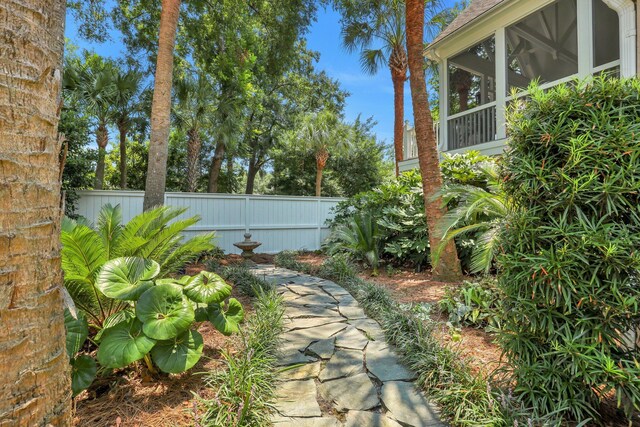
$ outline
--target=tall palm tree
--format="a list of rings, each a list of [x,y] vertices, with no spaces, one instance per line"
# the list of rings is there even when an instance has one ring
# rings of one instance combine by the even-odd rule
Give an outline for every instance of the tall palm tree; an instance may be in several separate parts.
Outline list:
[[[211,124],[212,110],[212,101],[215,96],[213,87],[207,78],[201,72],[195,77],[189,73],[175,82],[175,92],[178,102],[174,111],[177,125],[184,130],[187,136],[187,162],[186,185],[187,191],[192,192],[196,190],[197,182],[200,176],[199,171],[199,162],[202,143],[202,129]]]
[[[104,64],[100,64],[96,66],[87,65],[76,67],[71,67],[65,71],[64,87],[69,91],[70,96],[74,97],[96,121],[95,137],[98,148],[98,158],[95,177],[94,188],[99,190],[103,189],[106,151],[109,139],[108,126],[113,117],[115,97],[114,72],[114,67]]]
[[[424,42],[425,0],[406,0],[406,31],[408,59],[410,74],[410,83],[420,170],[423,184],[426,217],[429,230],[430,248],[437,248],[441,242],[437,232],[437,225],[445,214],[445,210],[440,199],[431,197],[441,188],[442,184],[439,162],[439,156],[428,99],[425,76],[425,60],[423,56]],[[434,275],[443,280],[457,280],[461,278],[461,269],[454,241],[450,240],[443,249],[439,259],[435,259],[432,252],[432,263]],[[430,7],[435,0],[428,0]]]
[[[65,0],[23,0],[2,2],[0,9],[1,30],[0,51],[9,53],[0,55],[0,175],[0,330],[0,424],[18,426],[71,426],[71,396],[69,363],[65,349],[64,311],[61,293],[62,278],[60,264],[60,150],[63,139],[57,134],[64,42]]]
[[[343,11],[342,24],[342,30],[343,44],[349,52],[360,51],[362,69],[369,74],[376,74],[380,68],[385,65],[389,67],[394,91],[394,144],[396,176],[399,172],[399,162],[403,160],[404,89],[404,85],[407,78],[408,65],[405,44],[404,2],[400,0],[337,0],[336,5]],[[380,47],[371,48],[375,44]]]
[[[143,207],[145,211],[164,203],[164,196],[166,185],[168,150],[168,145],[171,122],[171,93],[173,77],[173,55],[180,9],[180,0],[162,0],[162,8],[160,22],[158,47],[151,117],[151,133],[149,149],[149,158],[146,179]]]
[[[321,193],[322,179],[323,171],[332,152],[344,148],[348,145],[348,138],[347,131],[336,115],[327,109],[321,112],[309,114],[302,118],[302,122],[294,137],[296,145],[313,151],[316,161],[315,197],[320,197]]]
[[[133,70],[124,71],[118,68],[115,71],[113,79],[114,89],[114,103],[113,120],[118,129],[119,136],[120,168],[120,189],[126,189],[127,185],[126,144],[126,139],[136,119],[136,103],[140,94],[143,75],[137,71]]]

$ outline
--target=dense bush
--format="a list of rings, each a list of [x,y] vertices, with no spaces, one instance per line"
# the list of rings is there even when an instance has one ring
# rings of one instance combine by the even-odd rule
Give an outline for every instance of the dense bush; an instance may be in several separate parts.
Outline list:
[[[371,191],[360,193],[338,204],[334,212],[335,217],[330,226],[334,229],[351,222],[355,215],[369,215],[376,220],[379,226],[379,239],[382,259],[394,265],[405,265],[419,270],[428,264],[430,253],[428,231],[424,209],[424,201],[419,171],[413,169]],[[473,151],[464,154],[446,155],[441,164],[445,188],[452,186],[465,186],[473,188],[488,189],[490,180],[481,168],[492,162],[489,158]],[[471,264],[472,250],[475,244],[475,239],[482,230],[455,238],[463,267],[468,269]],[[458,206],[461,196],[450,193],[447,198],[448,207],[452,209]],[[342,243],[330,236],[328,243],[333,252],[339,251]]]
[[[183,243],[181,230],[198,221],[197,217],[184,220],[174,219],[185,210],[159,208],[143,213],[123,225],[119,208],[106,205],[100,213],[97,228],[93,228],[83,223],[70,220],[64,221],[62,236],[62,263],[65,285],[74,302],[64,316],[67,330],[67,349],[72,367],[73,390],[75,394],[90,385],[96,373],[96,363],[88,354],[97,348],[97,359],[102,368],[122,368],[143,359],[152,373],[158,368],[167,373],[183,372],[194,366],[202,355],[203,338],[194,328],[196,322],[208,321],[224,335],[236,332],[244,314],[241,304],[230,296],[232,287],[214,273],[202,272],[195,276],[177,277],[169,274],[179,271],[188,262],[204,251],[213,249],[212,234],[201,235]],[[92,344],[81,352],[88,337]]]
[[[561,85],[546,91],[534,86],[527,102],[514,102],[507,113],[510,148],[504,159],[504,188],[520,209],[508,219],[501,241],[499,285],[504,294],[504,320],[500,341],[512,366],[517,392],[526,404],[540,414],[556,412],[569,420],[599,422],[599,403],[613,394],[616,402],[628,411],[640,408],[640,354],[624,336],[640,322],[640,287],[637,280],[640,266],[640,81],[595,79],[574,85]]]
[[[448,313],[450,322],[454,325],[466,325],[478,327],[485,327],[492,330],[498,329],[502,321],[502,296],[493,277],[488,276],[477,282],[465,282],[460,286],[448,288],[443,298],[438,302],[441,309]]]

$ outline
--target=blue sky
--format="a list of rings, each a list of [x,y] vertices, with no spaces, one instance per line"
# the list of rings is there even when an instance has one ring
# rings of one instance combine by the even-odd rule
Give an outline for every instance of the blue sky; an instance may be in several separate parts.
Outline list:
[[[318,12],[317,20],[313,25],[307,35],[308,47],[320,53],[320,59],[316,69],[324,70],[332,77],[340,81],[342,87],[350,93],[345,110],[347,120],[352,121],[360,114],[365,118],[371,116],[378,122],[375,131],[379,140],[391,146],[393,138],[393,91],[388,68],[383,68],[375,75],[366,74],[361,70],[358,53],[349,53],[342,47],[340,33],[339,14],[330,8],[325,10],[321,8]],[[67,17],[66,37],[81,48],[91,49],[100,55],[115,58],[123,55],[123,47],[119,39],[119,33],[112,31],[110,41],[103,44],[89,43],[78,36],[77,31],[77,26],[72,15],[68,12]],[[408,81],[405,86],[405,119],[413,122],[409,86]],[[444,0],[445,5],[452,5],[454,0]]]

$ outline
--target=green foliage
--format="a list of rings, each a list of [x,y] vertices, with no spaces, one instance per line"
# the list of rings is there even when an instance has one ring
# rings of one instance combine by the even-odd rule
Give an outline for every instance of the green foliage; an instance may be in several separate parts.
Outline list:
[[[93,358],[85,354],[79,354],[80,350],[82,349],[89,334],[88,324],[85,316],[79,312],[72,314],[69,308],[66,308],[64,314],[64,320],[66,335],[66,348],[67,354],[70,360],[72,379],[72,391],[74,397],[82,391],[90,386],[96,376],[97,366]]]
[[[640,323],[638,273],[640,269],[640,217],[639,213],[640,151],[636,136],[640,133],[640,81],[597,78],[569,85],[560,85],[546,91],[534,85],[526,102],[514,102],[507,112],[510,147],[504,158],[504,187],[519,209],[508,219],[500,240],[501,247],[499,285],[503,293],[504,319],[500,342],[512,367],[517,395],[538,414],[557,413],[567,420],[582,422],[600,420],[599,405],[608,393],[614,394],[617,404],[629,411],[640,408],[640,370],[638,349],[629,343],[625,335]]]
[[[488,276],[477,282],[464,282],[461,286],[448,288],[444,296],[439,302],[439,307],[449,315],[449,321],[454,325],[468,325],[478,327],[485,327],[491,330],[499,330],[502,320],[502,313],[503,309],[502,302],[503,297],[500,291],[496,286],[495,280],[492,277]]]
[[[424,201],[421,188],[421,179],[418,171],[410,171],[402,174],[398,178],[388,182],[371,191],[361,193],[337,205],[334,212],[335,216],[331,225],[334,230],[350,222],[355,215],[368,215],[375,219],[379,227],[381,252],[384,258],[398,265],[407,264],[419,269],[429,258],[428,230],[424,213]],[[334,243],[331,238],[328,242],[329,247],[333,247],[334,252],[338,251],[340,243]]]
[[[276,397],[274,385],[277,381],[278,370],[276,366],[276,357],[280,335],[283,329],[283,302],[272,285],[259,279],[249,272],[246,267],[228,267],[219,272],[237,287],[255,296],[254,304],[255,314],[249,318],[242,342],[242,349],[237,353],[231,354],[227,351],[222,351],[227,370],[221,371],[214,371],[207,377],[207,385],[215,392],[212,399],[201,399],[207,411],[204,417],[204,425],[221,426],[270,426],[272,405]]]
[[[346,134],[349,139],[349,149],[332,153],[328,160],[323,175],[322,195],[327,196],[345,196],[349,197],[360,192],[369,190],[381,184],[383,179],[387,173],[383,159],[383,146],[377,142],[371,128],[375,125],[371,118],[363,121],[358,117],[355,122],[347,125],[352,130]],[[308,195],[315,195],[314,185],[316,169],[316,163],[313,151],[296,144],[287,144],[274,152],[274,167],[273,178],[270,191],[275,194]]]
[[[348,223],[341,224],[334,228],[331,233],[329,251],[332,255],[339,252],[347,252],[356,260],[363,261],[373,268],[373,273],[376,274],[380,259],[379,250],[379,242],[380,238],[378,226],[375,220],[369,212],[362,212],[353,216]]]
[[[448,239],[455,238],[460,258],[465,269],[475,272],[488,269],[492,266],[496,247],[494,238],[508,207],[500,190],[495,162],[477,152],[471,151],[465,154],[447,155],[441,163],[445,185],[438,196],[442,198],[450,211],[441,225],[442,233]],[[424,201],[421,178],[417,170],[404,173],[371,191],[360,193],[337,205],[334,212],[335,216],[331,224],[334,228],[349,221],[358,212],[367,212],[372,215],[380,226],[382,258],[394,265],[407,265],[421,270],[429,261],[430,252],[428,232],[424,210]]]
[[[122,257],[106,261],[99,274],[95,286],[104,294],[114,299],[130,302],[135,316],[124,316],[104,329],[101,335],[97,355],[100,365],[109,368],[122,368],[144,358],[150,368],[152,360],[163,372],[172,373],[184,372],[194,366],[202,356],[203,344],[202,336],[192,328],[195,321],[195,309],[202,310],[206,313],[205,318],[224,334],[238,330],[238,324],[244,319],[244,312],[239,302],[231,297],[227,305],[235,307],[234,316],[226,316],[222,322],[208,313],[223,311],[223,302],[230,294],[230,287],[215,273],[202,272],[193,277],[186,276],[180,279],[159,279],[160,265],[154,261],[133,257]],[[207,295],[208,303],[202,303],[203,295]],[[206,283],[215,283],[205,290]],[[196,286],[191,286],[192,282],[196,282]],[[194,287],[200,291],[193,292]]]
[[[133,218],[126,224],[122,224],[121,207],[107,204],[101,209],[96,226],[92,227],[84,221],[75,221],[67,218],[63,220],[61,237],[62,247],[62,266],[65,286],[77,306],[87,317],[93,328],[101,329],[109,317],[121,311],[128,306],[127,299],[136,299],[141,295],[134,293],[143,289],[139,285],[148,286],[148,276],[161,278],[179,271],[186,263],[196,259],[202,252],[214,249],[212,242],[213,233],[199,235],[184,242],[181,233],[188,227],[198,222],[199,218],[176,219],[186,210],[163,207],[145,212]],[[136,265],[125,265],[121,259],[119,263],[110,263],[107,269],[103,268],[108,261],[122,257],[136,257],[145,259]],[[149,265],[158,266],[159,271],[144,272]]]

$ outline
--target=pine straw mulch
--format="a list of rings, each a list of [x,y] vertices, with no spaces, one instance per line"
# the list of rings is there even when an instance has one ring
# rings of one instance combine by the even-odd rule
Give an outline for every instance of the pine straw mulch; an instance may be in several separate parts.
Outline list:
[[[143,363],[137,363],[133,369],[118,370],[111,375],[96,380],[88,390],[81,393],[75,400],[74,425],[80,427],[152,427],[163,426],[177,427],[197,425],[206,409],[199,405],[196,395],[205,398],[211,398],[214,392],[206,386],[206,374],[226,367],[222,358],[222,350],[235,354],[240,348],[240,339],[238,335],[227,337],[218,332],[211,324],[204,323],[197,329],[203,335],[204,346],[203,357],[188,373],[151,376]],[[234,288],[232,296],[241,301],[247,317],[253,314],[250,298],[240,293]],[[197,273],[203,266],[189,267],[189,274]]]

